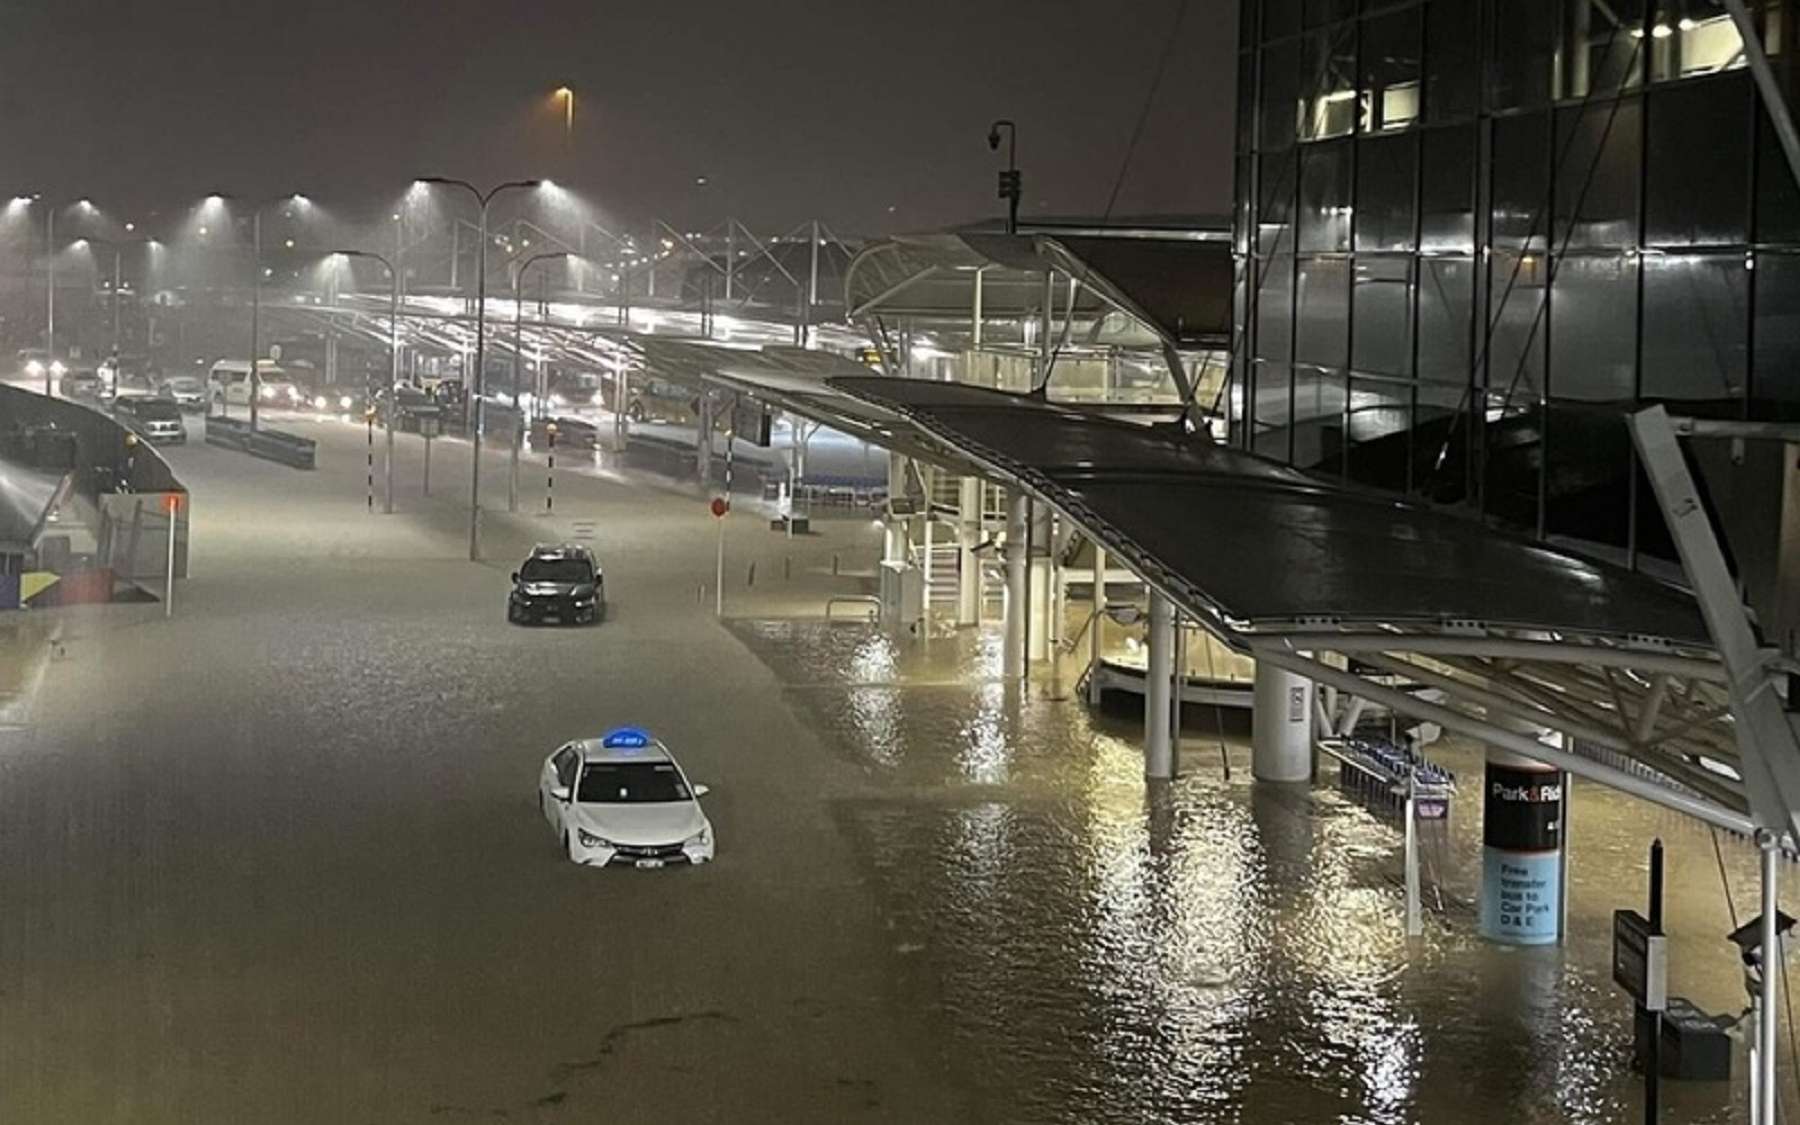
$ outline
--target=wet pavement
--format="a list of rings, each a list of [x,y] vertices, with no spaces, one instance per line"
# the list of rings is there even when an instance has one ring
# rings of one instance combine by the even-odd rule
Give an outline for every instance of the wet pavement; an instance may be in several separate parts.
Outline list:
[[[1475,938],[1479,752],[1453,743],[1438,752],[1464,783],[1450,821],[1423,841],[1432,910],[1424,938],[1403,937],[1399,826],[1330,785],[1281,789],[1251,783],[1244,723],[1192,711],[1182,779],[1146,788],[1134,716],[1090,713],[1063,679],[1005,685],[993,629],[896,640],[868,626],[817,621],[827,596],[865,592],[880,535],[859,516],[791,541],[748,518],[728,521],[727,623],[711,615],[717,529],[690,488],[598,460],[557,481],[557,517],[490,515],[488,564],[465,561],[466,446],[437,443],[432,501],[418,495],[417,443],[403,443],[401,514],[366,513],[359,431],[297,423],[322,441],[320,471],[307,475],[199,445],[169,455],[195,493],[193,568],[171,623],[153,606],[71,611],[27,730],[0,735],[0,943],[0,1121],[981,1121],[985,1122],[1618,1121],[1637,1115],[1627,1002],[1608,977],[1610,910],[1640,904],[1648,838],[1668,841],[1672,990],[1715,1012],[1740,1006],[1742,981],[1721,936],[1732,924],[1709,832],[1590,785],[1574,790],[1569,945],[1528,951]],[[651,726],[710,784],[721,859],[708,869],[651,873],[570,869],[530,805],[538,762],[561,740],[623,721]],[[527,545],[588,526],[607,569],[612,614],[595,630],[523,630],[501,623],[506,571]],[[1667,1121],[1741,1121],[1739,1084],[1664,1084]],[[1719,849],[1739,916],[1754,913],[1754,854],[1729,839]],[[501,458],[483,488],[505,503]]]

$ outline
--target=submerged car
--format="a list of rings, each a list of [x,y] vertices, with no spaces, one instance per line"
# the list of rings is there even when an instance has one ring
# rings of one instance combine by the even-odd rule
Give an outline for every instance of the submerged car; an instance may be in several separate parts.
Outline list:
[[[161,381],[158,391],[161,396],[171,400],[182,410],[198,412],[204,410],[206,405],[206,389],[204,381],[197,376],[179,375]]]
[[[186,440],[186,430],[180,409],[173,399],[142,396],[121,396],[113,402],[114,417],[135,433],[154,443],[183,444]]]
[[[538,546],[512,576],[512,587],[508,600],[507,619],[513,623],[540,623],[552,617],[562,623],[592,623],[598,621],[605,611],[604,576],[593,555],[587,548],[575,545]]]
[[[541,813],[556,832],[565,855],[574,863],[597,866],[613,865],[655,869],[674,864],[700,864],[714,859],[715,843],[712,826],[698,804],[708,787],[691,784],[665,745],[639,728],[623,727],[596,738],[573,741],[562,746],[545,761],[540,775],[539,804]]]

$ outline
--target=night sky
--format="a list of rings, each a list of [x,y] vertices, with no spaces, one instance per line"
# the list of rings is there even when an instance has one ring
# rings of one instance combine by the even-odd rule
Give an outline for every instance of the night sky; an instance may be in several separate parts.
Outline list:
[[[986,127],[998,115],[1018,119],[1026,214],[1100,214],[1183,0],[895,0],[644,0],[630,4],[555,0],[0,0],[0,196],[39,190],[57,199],[88,195],[117,215],[175,208],[214,189],[253,197],[302,190],[327,203],[383,205],[418,174],[444,174],[481,180],[546,174],[573,185],[619,219],[707,222],[729,211],[766,228],[819,216],[847,235],[927,229],[999,213]],[[1223,214],[1229,210],[1236,0],[1186,0],[1178,40],[1114,214]],[[566,81],[579,97],[571,147],[549,92]]]

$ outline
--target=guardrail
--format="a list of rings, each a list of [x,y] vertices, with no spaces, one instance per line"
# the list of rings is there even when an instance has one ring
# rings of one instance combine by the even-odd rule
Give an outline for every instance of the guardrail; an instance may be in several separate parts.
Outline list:
[[[311,439],[265,428],[251,429],[247,421],[209,413],[205,420],[205,440],[208,444],[233,449],[301,469],[313,469],[316,465],[316,443]]]
[[[868,611],[867,621],[873,621],[879,618],[881,610],[881,603],[879,598],[873,595],[838,595],[827,598],[825,615],[827,620],[833,619],[832,609],[839,604],[850,604],[866,607]]]

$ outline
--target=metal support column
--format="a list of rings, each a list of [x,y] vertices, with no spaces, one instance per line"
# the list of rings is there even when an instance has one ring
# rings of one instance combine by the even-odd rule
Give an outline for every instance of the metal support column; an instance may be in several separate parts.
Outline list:
[[[1094,556],[1094,578],[1091,589],[1092,615],[1089,626],[1089,650],[1087,667],[1088,703],[1096,707],[1102,701],[1099,685],[1099,670],[1103,647],[1104,612],[1107,604],[1105,575],[1107,559],[1105,549],[1096,542],[1093,546]]]
[[[1171,735],[1173,667],[1175,642],[1175,617],[1173,605],[1162,595],[1152,591],[1149,598],[1148,648],[1145,693],[1145,775],[1152,779],[1170,779],[1174,774],[1173,748]]]
[[[1007,524],[1003,552],[1006,574],[1004,617],[1003,674],[1009,681],[1024,677],[1026,670],[1026,614],[1028,610],[1028,499],[1023,493],[1015,492],[1008,497]]]
[[[1783,953],[1778,925],[1779,836],[1766,829],[1758,832],[1757,841],[1760,851],[1761,885],[1761,970],[1758,1020],[1755,1030],[1757,1045],[1755,1072],[1752,1077],[1755,1100],[1753,1120],[1762,1125],[1776,1125],[1778,1109],[1776,1037],[1779,1014],[1776,1004],[1776,981],[1781,972]]]
[[[957,626],[962,627],[978,625],[980,620],[982,593],[981,565],[975,549],[981,535],[981,481],[974,477],[964,477],[959,482],[958,571],[958,597]]]

